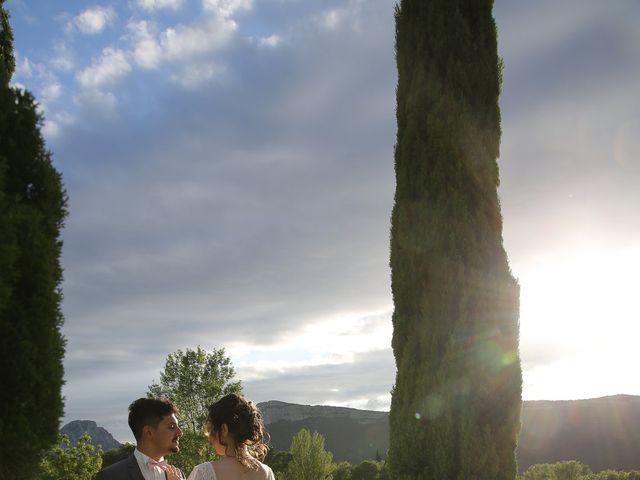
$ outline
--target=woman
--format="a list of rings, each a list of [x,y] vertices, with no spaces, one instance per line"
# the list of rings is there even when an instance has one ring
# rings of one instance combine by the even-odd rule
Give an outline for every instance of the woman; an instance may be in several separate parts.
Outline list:
[[[267,452],[264,426],[261,414],[253,403],[235,394],[229,394],[210,406],[205,426],[208,441],[222,459],[197,465],[189,475],[188,480],[275,480],[274,475],[270,467],[261,462]]]

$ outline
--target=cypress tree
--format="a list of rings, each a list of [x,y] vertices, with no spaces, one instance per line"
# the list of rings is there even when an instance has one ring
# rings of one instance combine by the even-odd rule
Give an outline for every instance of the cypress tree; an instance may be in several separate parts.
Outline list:
[[[497,192],[500,131],[499,98],[502,66],[497,55],[496,25],[492,15],[493,0],[404,0],[396,7],[397,117],[397,140],[395,150],[396,193],[392,216],[390,261],[394,304],[392,345],[398,370],[391,403],[389,464],[393,479],[456,480],[513,480],[517,472],[515,454],[521,406],[521,370],[518,347],[519,286],[511,274],[502,242],[502,220]]]
[[[32,479],[41,453],[57,442],[59,420],[63,412],[62,398],[64,341],[60,331],[63,320],[60,306],[62,271],[60,265],[61,242],[59,237],[66,213],[66,197],[60,175],[52,165],[50,152],[46,150],[40,131],[42,121],[34,98],[29,92],[10,87],[9,81],[14,68],[12,37],[7,14],[0,0],[0,130],[0,363],[0,478]]]

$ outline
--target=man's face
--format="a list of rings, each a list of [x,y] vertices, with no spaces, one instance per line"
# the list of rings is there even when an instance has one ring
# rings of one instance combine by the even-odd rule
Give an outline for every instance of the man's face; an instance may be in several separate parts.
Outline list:
[[[178,421],[175,415],[171,414],[172,415],[165,416],[155,429],[152,428],[153,434],[152,440],[155,446],[157,451],[165,455],[171,452],[175,453],[179,451],[179,440],[183,433],[178,425]]]

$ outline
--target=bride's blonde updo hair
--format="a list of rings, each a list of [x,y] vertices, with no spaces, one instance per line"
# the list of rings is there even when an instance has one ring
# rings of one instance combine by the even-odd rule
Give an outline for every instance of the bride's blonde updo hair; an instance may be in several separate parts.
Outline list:
[[[228,394],[210,406],[205,424],[205,433],[208,437],[219,435],[222,429],[222,425],[226,424],[229,432],[236,444],[236,459],[243,465],[251,469],[258,469],[267,452],[268,435],[265,430],[261,413],[254,403],[236,394]],[[227,449],[227,445],[218,437],[221,444]]]

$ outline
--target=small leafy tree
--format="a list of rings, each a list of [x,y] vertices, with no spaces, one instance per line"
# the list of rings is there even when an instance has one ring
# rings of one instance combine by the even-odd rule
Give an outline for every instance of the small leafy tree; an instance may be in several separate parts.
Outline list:
[[[324,437],[319,433],[315,431],[311,434],[308,429],[301,429],[293,438],[291,443],[290,452],[293,457],[288,466],[286,474],[286,480],[331,480],[332,460],[332,454],[324,449]]]
[[[557,480],[579,480],[585,475],[591,473],[591,469],[586,465],[574,460],[569,461],[565,461],[554,464],[554,470]]]
[[[125,459],[132,455],[136,447],[134,444],[126,443],[118,448],[111,449],[106,451],[102,455],[102,469],[117,462]]]
[[[582,477],[581,480],[640,480],[640,470],[626,471],[621,471],[607,470],[603,471],[589,474]]]
[[[287,451],[278,451],[272,448],[270,448],[263,462],[268,465],[273,470],[274,474],[281,473],[285,473],[292,458],[293,458],[291,453]]]
[[[233,393],[242,394],[241,381],[233,381],[235,371],[224,349],[214,349],[210,353],[198,346],[196,350],[186,349],[186,351],[179,350],[167,356],[165,366],[160,376],[160,382],[150,385],[146,394],[150,397],[170,399],[176,404],[180,421],[184,434],[180,441],[180,452],[171,455],[171,463],[179,467],[187,474],[198,464],[211,460],[216,457],[214,449],[208,444],[203,434],[203,425],[210,405],[226,394]]]
[[[554,469],[552,464],[534,464],[529,467],[522,475],[518,476],[518,480],[557,480]]]
[[[573,460],[559,462],[552,464],[536,464],[531,466],[520,476],[518,476],[518,480],[585,480],[585,477],[591,474],[591,470],[588,466]]]
[[[380,472],[382,468],[382,463],[372,460],[365,460],[355,467],[354,466],[352,478],[354,480],[379,480]]]
[[[60,436],[60,445],[53,448],[46,452],[40,462],[40,473],[37,480],[91,480],[101,468],[102,464],[101,448],[96,449],[91,443],[91,437],[86,434],[80,437],[75,447],[70,447],[70,442],[67,435]]]
[[[210,353],[198,346],[196,350],[186,349],[186,351],[179,350],[167,356],[165,366],[160,376],[160,382],[152,384],[148,389],[147,396],[170,399],[175,403],[179,411],[179,416],[182,430],[201,434],[203,425],[209,406],[224,395],[231,393],[242,394],[241,381],[232,381],[235,375],[235,371],[223,348],[219,349],[213,349]]]
[[[353,466],[348,462],[344,461],[334,465],[333,470],[333,480],[353,480]]]

